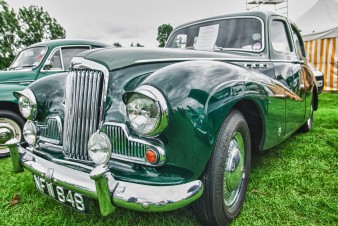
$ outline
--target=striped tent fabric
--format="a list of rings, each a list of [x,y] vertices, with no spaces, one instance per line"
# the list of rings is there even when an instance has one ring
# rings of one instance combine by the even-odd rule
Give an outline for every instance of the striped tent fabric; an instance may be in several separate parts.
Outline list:
[[[309,41],[305,41],[305,46],[309,62],[313,64],[316,68],[324,73],[324,84],[323,91],[330,92],[338,91],[338,57],[337,38],[326,38],[324,39],[318,39]]]

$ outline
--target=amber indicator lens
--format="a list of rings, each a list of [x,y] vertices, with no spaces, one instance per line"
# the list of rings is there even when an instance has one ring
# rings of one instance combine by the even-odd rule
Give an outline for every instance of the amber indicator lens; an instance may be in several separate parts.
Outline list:
[[[146,160],[150,163],[156,163],[157,161],[157,156],[154,150],[148,149],[146,152]]]

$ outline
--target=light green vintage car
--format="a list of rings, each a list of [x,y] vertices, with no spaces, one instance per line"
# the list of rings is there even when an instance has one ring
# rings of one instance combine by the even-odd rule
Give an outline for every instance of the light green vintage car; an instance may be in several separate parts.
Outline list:
[[[98,48],[109,47],[109,45],[95,41],[75,40],[54,40],[34,44],[21,51],[17,56],[9,68],[3,71],[0,71],[0,141],[8,140],[14,137],[21,141],[22,136],[22,132],[21,132],[26,120],[21,115],[17,104],[17,100],[13,95],[13,91],[21,91],[31,83],[46,76],[70,70],[69,69],[71,59],[77,54],[83,51]],[[4,157],[9,156],[9,150],[4,146],[0,144],[0,157]]]
[[[171,211],[191,204],[198,219],[205,225],[226,225],[239,214],[244,201],[249,180],[251,156],[255,151],[266,150],[284,141],[298,130],[309,131],[312,127],[313,112],[318,107],[318,92],[315,78],[308,65],[301,36],[295,24],[283,16],[272,13],[246,12],[198,20],[178,27],[170,35],[166,48],[159,49],[133,48],[104,49],[82,52],[73,58],[70,72],[50,76],[30,84],[24,91],[15,92],[22,115],[28,120],[24,127],[24,137],[29,146],[18,145],[18,141],[14,139],[6,142],[10,149],[14,171],[19,173],[25,169],[33,173],[37,190],[80,211],[90,211],[89,199],[98,203],[102,215],[112,214],[117,206],[139,211],[152,212]]]

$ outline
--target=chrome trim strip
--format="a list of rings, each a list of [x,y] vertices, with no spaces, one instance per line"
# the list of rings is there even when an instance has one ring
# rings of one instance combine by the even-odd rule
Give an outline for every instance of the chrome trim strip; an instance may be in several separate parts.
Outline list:
[[[129,131],[126,125],[122,123],[111,122],[107,122],[102,125],[105,126],[111,126],[123,128],[122,129],[127,139],[128,140],[123,143],[124,142],[119,142],[116,144],[111,145],[114,152],[114,149],[122,150],[121,149],[115,146],[116,145],[122,145],[119,147],[121,147],[125,148],[126,152],[127,152],[125,156],[123,153],[112,153],[112,158],[124,161],[140,164],[154,167],[158,167],[163,165],[165,163],[166,159],[166,154],[164,148],[160,146],[141,139],[132,136]],[[137,143],[142,144],[146,146],[153,147],[158,151],[159,156],[159,160],[157,164],[151,164],[146,161],[144,157],[142,162],[141,157],[136,157],[126,156],[128,155],[133,155],[132,151],[138,148],[134,146],[138,144]],[[121,133],[120,135],[118,130],[113,131],[118,135],[117,139],[122,141],[121,137],[122,135]],[[132,147],[133,148],[127,149],[127,143],[128,141],[132,142],[136,142],[135,143],[131,143]],[[143,154],[139,152],[134,154],[135,155],[141,156],[141,154]]]
[[[227,61],[236,62],[270,62],[270,60],[268,59],[255,59],[257,58],[249,59],[231,58],[227,58],[223,57],[225,58],[170,58],[160,59],[156,59],[138,60],[134,62],[137,63],[149,63],[153,62],[156,63],[174,61],[179,61],[177,62],[184,61],[198,61],[207,60],[218,61],[224,61],[229,62]]]
[[[29,84],[35,81],[36,80],[27,80],[25,81],[19,80],[17,81],[1,81],[0,85],[1,84],[14,83],[26,84]]]
[[[197,22],[193,22],[184,26],[180,27],[176,30],[176,29],[171,33],[167,40],[170,40],[171,36],[174,35],[175,32],[188,27],[204,23],[209,22],[218,21],[220,20],[233,19],[250,18],[259,20],[261,22],[262,32],[262,47],[261,49],[256,51],[252,50],[239,49],[235,48],[225,48],[222,50],[239,50],[245,52],[252,52],[257,53],[261,52],[265,50],[265,40],[266,38],[264,22],[261,18],[254,16],[236,16],[232,17],[222,17],[218,18],[208,19],[201,21]],[[171,48],[167,46],[167,42],[165,46],[167,48]]]

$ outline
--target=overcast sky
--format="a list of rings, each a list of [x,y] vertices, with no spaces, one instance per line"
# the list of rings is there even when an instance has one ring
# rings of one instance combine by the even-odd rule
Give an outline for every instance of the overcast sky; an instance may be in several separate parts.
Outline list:
[[[246,10],[246,0],[170,0],[166,1],[160,0],[97,0],[93,1],[73,0],[6,0],[10,7],[17,11],[19,7],[34,5],[41,6],[64,27],[67,33],[67,38],[72,38],[91,39],[105,42],[111,44],[115,42],[119,42],[124,46],[129,46],[132,42],[136,43],[138,42],[148,47],[154,47],[158,45],[156,39],[158,26],[169,23],[174,27],[186,22],[192,21],[197,19],[230,13],[244,11]],[[289,18],[295,21],[316,3],[319,0],[289,0]],[[267,10],[274,10],[273,6],[272,8],[260,8]]]

